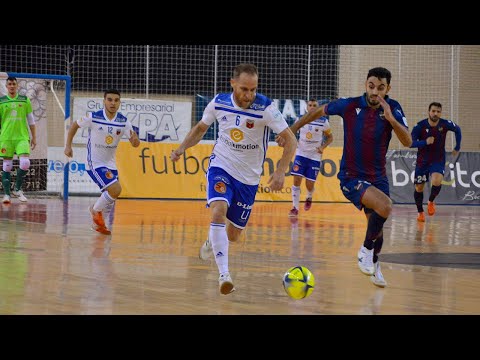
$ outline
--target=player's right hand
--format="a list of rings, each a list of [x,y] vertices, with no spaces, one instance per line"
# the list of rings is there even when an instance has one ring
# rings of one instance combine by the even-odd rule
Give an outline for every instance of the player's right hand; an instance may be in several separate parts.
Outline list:
[[[277,142],[278,146],[283,147],[284,147],[285,143],[285,139],[281,136],[280,135],[276,135],[275,140]]]
[[[180,155],[175,151],[177,150],[172,150],[172,151],[170,155],[170,159],[174,162],[179,160],[181,155],[180,153]]]
[[[428,137],[426,140],[426,144],[429,145],[434,143],[434,139],[436,139],[432,136]]]

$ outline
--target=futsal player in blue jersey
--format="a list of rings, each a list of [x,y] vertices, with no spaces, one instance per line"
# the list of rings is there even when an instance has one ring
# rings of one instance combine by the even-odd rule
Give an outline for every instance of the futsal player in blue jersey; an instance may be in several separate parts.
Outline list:
[[[453,157],[457,156],[460,150],[461,144],[461,128],[452,121],[441,118],[442,106],[439,102],[432,102],[429,106],[429,113],[428,118],[420,121],[415,125],[411,133],[413,141],[411,148],[418,148],[417,158],[414,177],[414,182],[415,186],[414,197],[418,212],[417,220],[420,222],[425,222],[425,217],[423,207],[423,192],[425,184],[431,175],[431,189],[427,207],[428,213],[432,217],[435,213],[435,205],[434,201],[441,189],[441,183],[443,179],[446,159],[445,143],[447,132],[451,131],[455,133],[456,145],[452,153]]]
[[[171,161],[178,161],[185,151],[199,142],[213,123],[218,122],[218,138],[211,154],[207,174],[207,205],[210,209],[211,218],[208,238],[200,249],[199,257],[204,261],[214,256],[219,272],[219,293],[226,295],[235,290],[229,270],[229,242],[238,241],[250,217],[258,187],[268,146],[269,135],[272,130],[284,139],[285,145],[282,156],[268,183],[271,190],[275,191],[283,188],[285,175],[296,148],[297,142],[286,121],[271,99],[257,92],[258,80],[258,70],[254,64],[240,64],[235,67],[230,83],[233,89],[232,93],[217,94],[205,109],[201,120],[192,128],[178,148],[170,154]]]
[[[381,271],[378,256],[381,250],[383,242],[383,226],[392,211],[392,202],[389,196],[389,186],[386,170],[386,155],[393,130],[404,147],[410,147],[412,141],[407,122],[400,104],[387,95],[391,88],[391,73],[387,68],[377,67],[369,70],[366,82],[366,91],[362,96],[337,99],[308,113],[290,127],[294,134],[303,126],[322,116],[331,115],[338,115],[343,118],[344,126],[344,141],[343,152],[338,175],[342,192],[359,210],[364,210],[368,223],[365,239],[363,244],[358,252],[358,266],[363,273],[371,276],[371,280],[376,286],[383,287],[387,284]]]

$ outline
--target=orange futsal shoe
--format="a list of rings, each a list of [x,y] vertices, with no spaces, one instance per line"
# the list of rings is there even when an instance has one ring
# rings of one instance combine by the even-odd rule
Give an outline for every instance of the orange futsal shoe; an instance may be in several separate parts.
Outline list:
[[[418,213],[417,221],[421,222],[425,222],[425,216],[424,212],[419,212],[421,213]]]
[[[430,202],[429,200],[427,207],[428,211],[428,215],[431,216],[433,216],[435,213],[435,206],[434,202]]]
[[[98,225],[93,223],[91,227],[92,229],[93,230],[105,235],[111,235],[111,231],[106,228],[107,227],[102,227]]]
[[[93,223],[99,226],[99,227],[106,228],[105,222],[103,218],[102,212],[93,210],[93,206],[89,206],[89,210],[92,218]]]

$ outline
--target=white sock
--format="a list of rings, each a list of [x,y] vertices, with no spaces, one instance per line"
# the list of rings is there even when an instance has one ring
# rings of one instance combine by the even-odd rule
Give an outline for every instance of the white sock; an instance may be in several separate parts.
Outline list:
[[[313,198],[313,194],[315,190],[314,188],[312,191],[308,191],[308,188],[307,190],[307,198]]]
[[[216,263],[220,274],[224,273],[229,272],[228,265],[228,253],[229,243],[226,230],[226,224],[210,223],[209,237],[210,243],[211,243]]]
[[[114,203],[115,199],[111,197],[108,193],[108,191],[104,191],[99,198],[98,198],[93,207],[93,210],[98,211],[102,211],[109,205]]]
[[[294,185],[293,184],[291,188],[292,194],[293,206],[297,209],[299,209],[300,197],[300,191],[301,193],[300,187],[298,187]]]
[[[110,219],[115,203],[115,201],[106,206],[103,211],[103,215],[106,225],[107,225],[111,226],[113,222],[113,219]]]

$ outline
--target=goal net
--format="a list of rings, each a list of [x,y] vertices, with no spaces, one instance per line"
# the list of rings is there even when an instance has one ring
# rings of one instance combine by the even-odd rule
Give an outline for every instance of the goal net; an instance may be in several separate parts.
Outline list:
[[[0,96],[7,95],[6,80],[9,76],[17,78],[18,84],[18,93],[26,96],[30,99],[33,113],[36,123],[36,147],[30,152],[30,166],[25,177],[22,189],[27,197],[34,196],[55,196],[66,197],[68,193],[68,171],[64,171],[72,166],[65,157],[59,157],[57,153],[51,149],[64,146],[66,133],[65,127],[70,116],[70,95],[71,81],[70,76],[20,73],[12,72],[0,72]],[[17,155],[14,155],[11,183],[12,189],[15,183],[19,163]],[[3,193],[3,186],[0,182],[0,189]],[[0,165],[4,161],[0,159]]]

